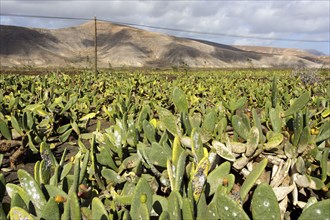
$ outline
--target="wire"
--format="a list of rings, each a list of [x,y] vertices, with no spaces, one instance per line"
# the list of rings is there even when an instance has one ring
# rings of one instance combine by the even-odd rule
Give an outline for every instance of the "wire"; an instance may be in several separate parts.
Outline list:
[[[225,37],[240,38],[244,38],[262,40],[282,41],[303,42],[324,43],[329,43],[330,41],[330,40],[317,40],[303,39],[281,38],[264,37],[249,35],[239,35],[220,33],[211,32],[207,32],[188,30],[175,28],[156,26],[139,24],[133,23],[114,21],[103,19],[96,19],[99,21],[110,22],[115,24],[122,25],[140,27],[155,29],[162,30],[173,31],[177,32],[190,33],[202,35],[220,36]],[[30,15],[16,14],[0,13],[0,16],[19,17],[43,18],[50,19],[56,19],[77,20],[81,20],[88,21],[95,20],[90,18],[64,17],[52,16]]]

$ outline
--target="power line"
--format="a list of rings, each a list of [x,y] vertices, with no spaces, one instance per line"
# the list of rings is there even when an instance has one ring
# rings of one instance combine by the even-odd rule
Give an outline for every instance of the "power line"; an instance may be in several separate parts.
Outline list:
[[[221,33],[209,32],[197,31],[189,30],[174,28],[157,26],[138,24],[134,23],[122,22],[114,21],[103,19],[96,19],[99,21],[110,22],[115,24],[131,26],[148,28],[160,30],[173,31],[177,32],[190,33],[202,35],[218,36],[225,37],[240,38],[244,38],[262,40],[282,41],[301,42],[326,43],[330,42],[329,40],[319,40],[301,39],[283,38],[265,37],[249,35],[241,35],[229,34]],[[86,18],[68,17],[50,16],[32,15],[14,14],[0,13],[0,16],[17,17],[28,17],[32,18],[53,19],[75,20],[79,20],[90,21],[94,19]]]

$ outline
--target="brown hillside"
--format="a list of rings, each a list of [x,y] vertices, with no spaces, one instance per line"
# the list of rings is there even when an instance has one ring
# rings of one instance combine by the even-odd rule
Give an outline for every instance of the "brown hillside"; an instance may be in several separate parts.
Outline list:
[[[107,22],[98,22],[98,65],[102,67],[121,67],[125,66],[140,67],[170,67],[182,65],[184,63],[192,67],[213,67],[217,68],[228,67],[261,67],[265,68],[278,67],[320,67],[325,64],[329,66],[330,63],[328,57],[319,57],[306,52],[293,49],[285,49],[265,47],[239,46],[231,46],[198,40],[179,38],[163,34],[155,33],[127,26],[118,25]],[[28,65],[40,67],[92,67],[94,56],[94,22],[89,22],[79,26],[54,30],[46,29],[39,29],[0,25],[0,56],[1,66],[17,66]]]

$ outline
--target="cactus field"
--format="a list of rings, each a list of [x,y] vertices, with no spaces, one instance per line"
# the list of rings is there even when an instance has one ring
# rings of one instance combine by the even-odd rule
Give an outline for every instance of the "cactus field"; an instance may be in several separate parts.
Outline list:
[[[169,71],[137,70],[105,70],[95,74],[87,70],[77,74],[66,74],[58,71],[36,75],[0,74],[0,219],[196,219],[330,219],[330,87],[329,72],[301,70],[199,70],[181,69]]]

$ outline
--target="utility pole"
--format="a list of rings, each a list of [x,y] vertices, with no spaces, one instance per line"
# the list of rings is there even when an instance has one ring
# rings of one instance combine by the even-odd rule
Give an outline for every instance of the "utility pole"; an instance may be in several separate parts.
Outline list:
[[[97,61],[97,19],[95,15],[94,17],[95,30],[94,43],[94,50],[95,48],[94,55],[94,59],[95,57],[94,64],[94,68],[95,74],[96,76],[98,72]]]

